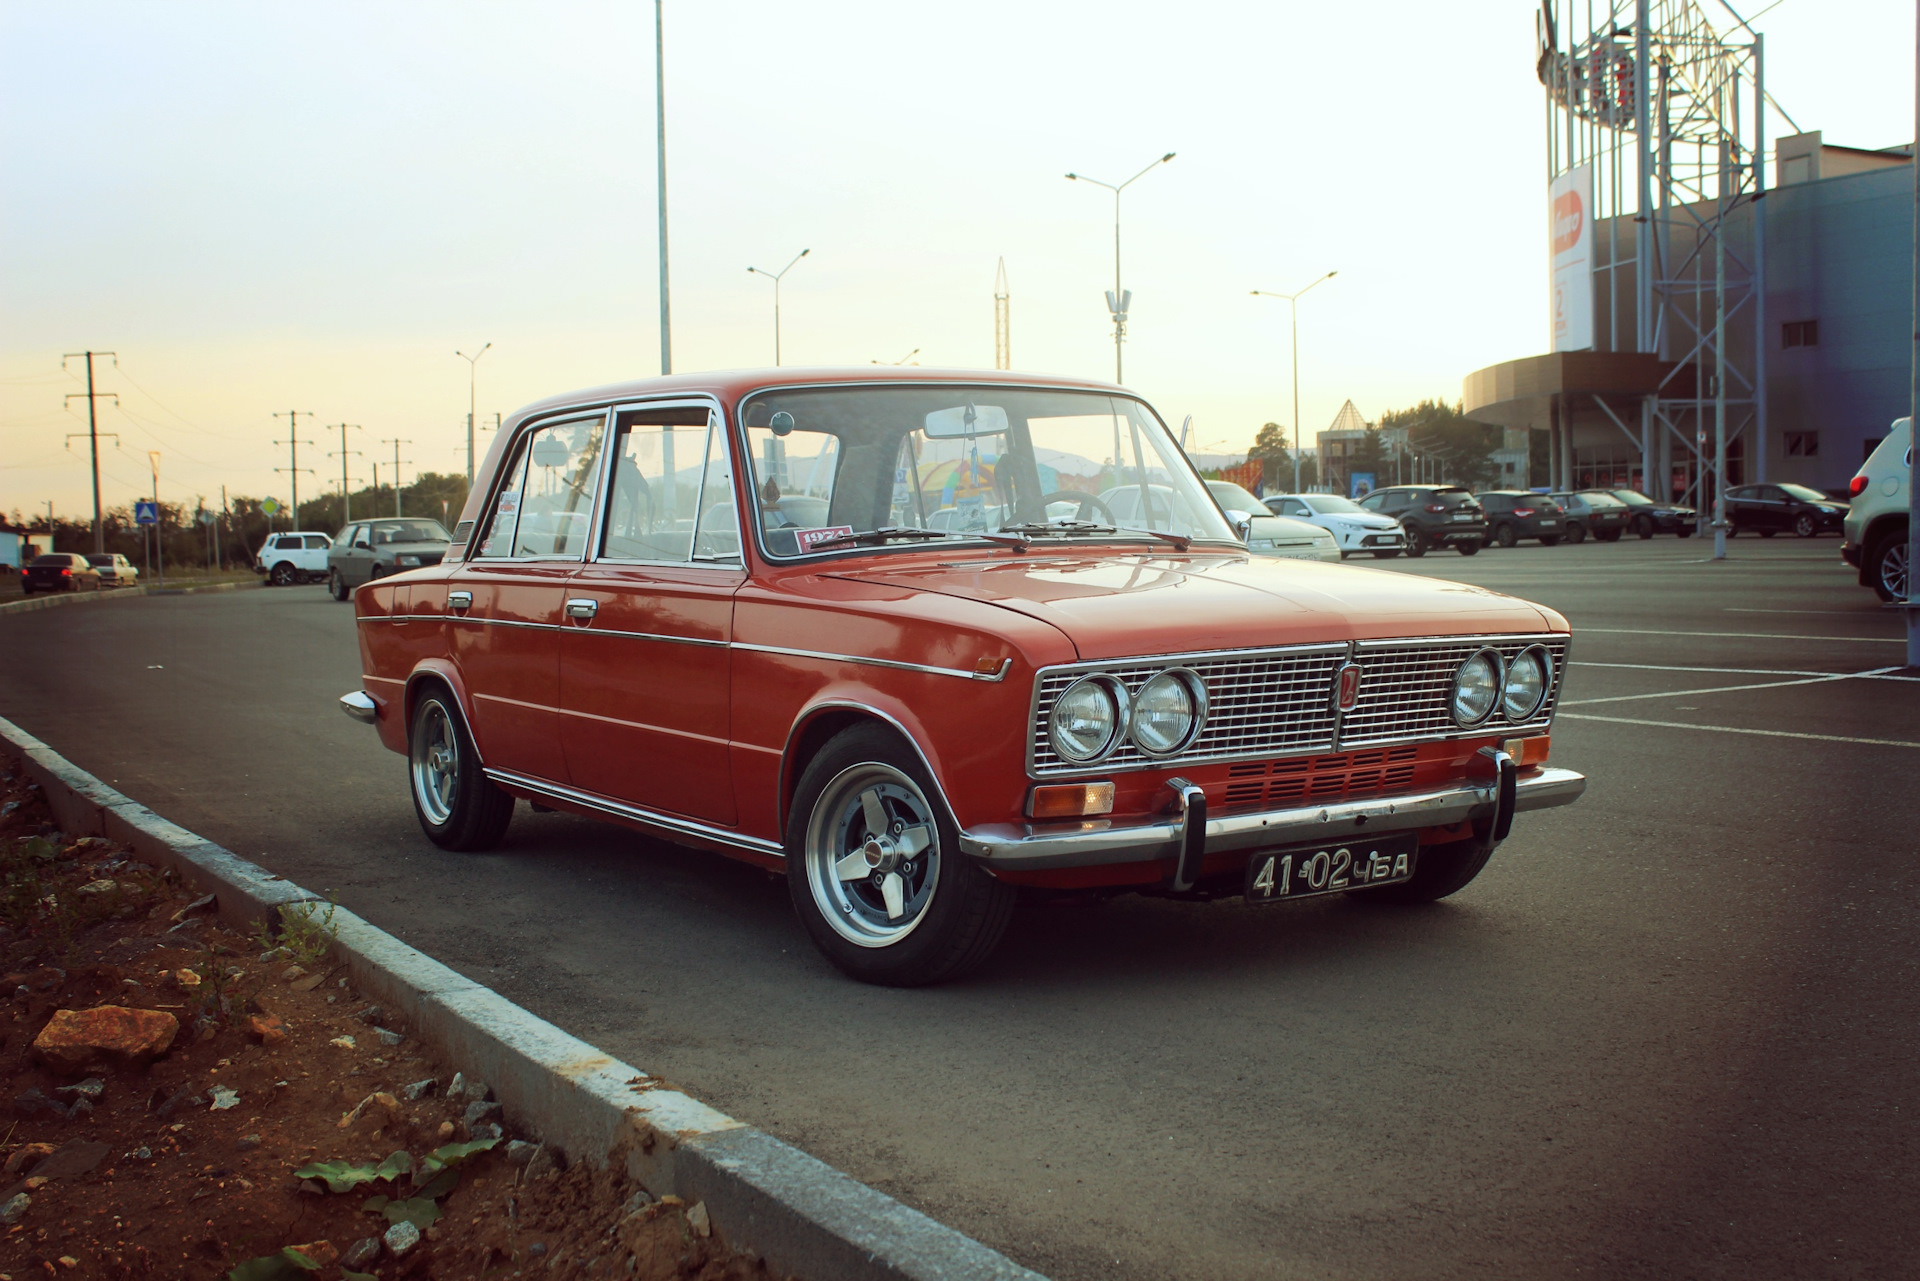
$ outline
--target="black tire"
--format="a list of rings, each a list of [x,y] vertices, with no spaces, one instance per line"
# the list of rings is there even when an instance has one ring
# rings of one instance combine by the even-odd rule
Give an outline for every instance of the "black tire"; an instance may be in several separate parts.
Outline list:
[[[1576,545],[1584,542],[1587,536],[1587,530],[1583,524],[1576,522],[1567,524],[1565,537],[1568,543]]]
[[[1797,537],[1805,539],[1814,537],[1818,531],[1817,523],[1811,515],[1803,513],[1795,521],[1793,531]]]
[[[1455,544],[1455,548],[1461,556],[1472,556],[1478,553],[1485,544],[1478,540],[1464,540]]]
[[[328,583],[329,592],[334,600],[338,602],[344,602],[349,600],[351,593],[337,567],[329,570]]]
[[[1655,533],[1655,524],[1651,517],[1642,515],[1634,521],[1634,530],[1641,539],[1646,540],[1651,539]]]
[[[1676,528],[1676,535],[1681,538],[1687,538],[1693,536],[1695,530],[1692,525],[1682,524]],[[1731,536],[1731,530],[1728,535]]]
[[[957,832],[920,757],[892,730],[868,723],[850,728],[829,741],[808,763],[799,780],[785,833],[788,886],[795,911],[820,952],[848,976],[868,983],[905,987],[938,983],[959,976],[984,961],[1006,931],[1016,892],[961,852]],[[871,827],[869,799],[888,829],[876,843]],[[849,859],[859,862],[859,874],[842,881],[839,874]],[[896,883],[890,898],[882,892],[889,877]]]
[[[1376,550],[1371,553],[1375,559],[1388,560],[1398,557],[1402,552],[1398,549],[1390,549],[1388,550]]]
[[[514,798],[487,779],[455,698],[443,686],[433,685],[420,692],[409,727],[408,780],[416,815],[428,839],[442,848],[459,851],[481,851],[495,847],[505,834],[513,814]]]
[[[1493,842],[1477,835],[1470,839],[1420,848],[1413,876],[1407,882],[1352,892],[1352,897],[1358,902],[1388,904],[1427,904],[1455,893],[1471,882],[1487,864],[1494,849]]]
[[[297,574],[290,562],[281,562],[272,567],[269,577],[273,585],[283,587],[293,585],[297,580]]]
[[[1556,546],[1562,541],[1561,536],[1555,535],[1546,535],[1539,538],[1540,545],[1549,547]]]
[[[1724,535],[1729,539],[1737,537],[1741,527],[1730,521]],[[1683,524],[1680,531],[1682,537],[1690,536],[1692,528]]]
[[[1502,522],[1495,527],[1493,535],[1493,541],[1502,548],[1512,548],[1518,543],[1519,537],[1513,524],[1509,522]]]
[[[30,596],[30,595],[34,594],[35,589],[30,585],[23,583],[22,588],[22,594]]]
[[[1428,549],[1428,542],[1423,532],[1416,526],[1407,526],[1406,531],[1406,541],[1405,554],[1410,558],[1418,558],[1423,557]]]
[[[1594,536],[1597,540],[1609,543],[1615,543],[1620,541],[1624,530],[1617,528],[1604,531],[1596,531]]]
[[[1883,602],[1906,600],[1910,562],[1907,531],[1898,527],[1875,540],[1862,562],[1866,582]]]
[[[1760,536],[1764,539],[1770,539],[1774,537],[1778,531],[1770,530],[1760,530]]]

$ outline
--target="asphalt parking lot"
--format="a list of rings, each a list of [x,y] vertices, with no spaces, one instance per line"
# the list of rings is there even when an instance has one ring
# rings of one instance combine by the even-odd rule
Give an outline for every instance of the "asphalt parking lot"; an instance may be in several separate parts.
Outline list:
[[[1576,635],[1552,758],[1590,776],[1581,803],[1523,819],[1478,881],[1441,906],[1389,913],[1334,899],[1267,909],[1145,900],[1025,903],[1001,952],[965,983],[911,993],[856,986],[815,956],[775,880],[746,867],[568,816],[520,813],[504,849],[477,857],[438,852],[416,830],[397,758],[333,706],[359,679],[351,616],[319,587],[134,600],[0,618],[0,712],[159,812],[341,902],[565,1027],[1056,1277],[1855,1277],[1911,1275],[1920,1230],[1910,1202],[1920,1155],[1920,999],[1912,925],[1920,898],[1920,680],[1901,675],[1902,627],[1838,562],[1838,540],[1734,540],[1727,563],[1706,563],[1710,544],[1668,539],[1400,559],[1383,567],[1521,594],[1567,613]]]

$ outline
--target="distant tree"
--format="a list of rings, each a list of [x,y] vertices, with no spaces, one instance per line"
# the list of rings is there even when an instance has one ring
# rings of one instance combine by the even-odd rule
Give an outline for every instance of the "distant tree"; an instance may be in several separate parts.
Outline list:
[[[1495,466],[1490,455],[1500,446],[1500,429],[1465,418],[1461,404],[1425,399],[1408,409],[1387,411],[1380,416],[1380,428],[1407,428],[1409,450],[1438,461],[1445,481],[1472,487],[1486,485],[1495,478]]]
[[[1258,460],[1263,464],[1262,480],[1268,488],[1282,484],[1290,486],[1292,455],[1286,446],[1284,430],[1276,423],[1268,422],[1261,427],[1249,452],[1249,461]]]
[[[1349,458],[1349,473],[1371,473],[1376,477],[1376,484],[1382,483],[1379,478],[1387,462],[1386,450],[1377,424],[1369,424],[1362,439],[1355,443]]]

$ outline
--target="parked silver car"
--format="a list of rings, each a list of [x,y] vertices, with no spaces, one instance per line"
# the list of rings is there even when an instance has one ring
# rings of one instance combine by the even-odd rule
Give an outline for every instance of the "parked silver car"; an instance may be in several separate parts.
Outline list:
[[[450,540],[443,526],[429,518],[395,518],[351,522],[336,536],[327,555],[329,589],[335,600],[347,601],[353,589],[370,580],[406,570],[441,563]]]

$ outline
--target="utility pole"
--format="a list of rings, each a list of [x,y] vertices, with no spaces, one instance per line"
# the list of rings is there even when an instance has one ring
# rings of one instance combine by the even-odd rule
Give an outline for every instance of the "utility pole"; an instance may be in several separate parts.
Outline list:
[[[274,412],[273,417],[287,416],[290,420],[289,437],[286,441],[272,441],[275,445],[286,444],[290,449],[290,465],[286,468],[275,468],[275,472],[286,472],[290,475],[291,495],[291,504],[289,508],[290,523],[289,528],[297,531],[300,527],[299,522],[297,476],[303,470],[313,475],[313,468],[299,468],[297,460],[297,449],[299,444],[304,443],[312,447],[314,442],[299,440],[297,434],[297,418],[302,415],[313,417],[312,411],[288,411],[284,413]]]
[[[160,453],[151,449],[148,453],[152,477],[152,497],[154,504],[156,518],[153,528],[153,542],[154,552],[152,563],[159,584],[164,584],[164,555],[163,528],[160,521],[160,510],[157,490]]]
[[[661,347],[660,371],[663,377],[672,372],[670,324],[666,142],[664,99],[664,54],[662,0],[655,0],[656,20],[656,68],[657,166],[660,334]],[[469,485],[472,479],[470,468]]]
[[[456,355],[470,363],[470,405],[467,420],[467,478],[470,489],[473,481],[475,469],[475,391],[477,372],[477,362],[491,346],[490,341],[485,344],[472,356],[467,356],[464,352],[456,351]]]
[[[414,443],[409,439],[390,438],[379,443],[392,444],[394,448],[392,483],[395,490],[395,517],[403,515],[400,485],[401,466],[400,445],[404,443]]]
[[[216,569],[224,571],[224,561],[222,524],[230,520],[226,487],[223,483],[221,490],[221,521],[217,521],[214,527],[216,558]]]
[[[995,311],[995,369],[1010,370],[1010,295],[1003,256],[998,261],[994,293]]]
[[[117,393],[95,393],[93,360],[95,356],[106,356],[112,358],[117,369],[117,354],[113,352],[99,352],[87,351],[82,353],[70,353],[62,357],[63,370],[67,360],[84,357],[87,369],[87,390],[84,394],[89,406],[89,436],[91,443],[92,482],[94,503],[93,538],[95,553],[104,553],[104,531],[101,514],[100,481],[96,397],[101,394],[112,396],[117,406],[118,402]],[[69,401],[81,393],[72,393],[65,398]]]
[[[341,432],[341,450],[336,453],[341,461],[342,474],[343,524],[351,521],[350,496],[350,481],[348,473],[348,459],[350,455],[364,456],[361,451],[351,451],[347,449],[347,432],[349,428],[357,430],[362,429],[356,424],[343,423],[326,427],[329,431],[337,429]],[[337,456],[330,451],[329,457]]]

